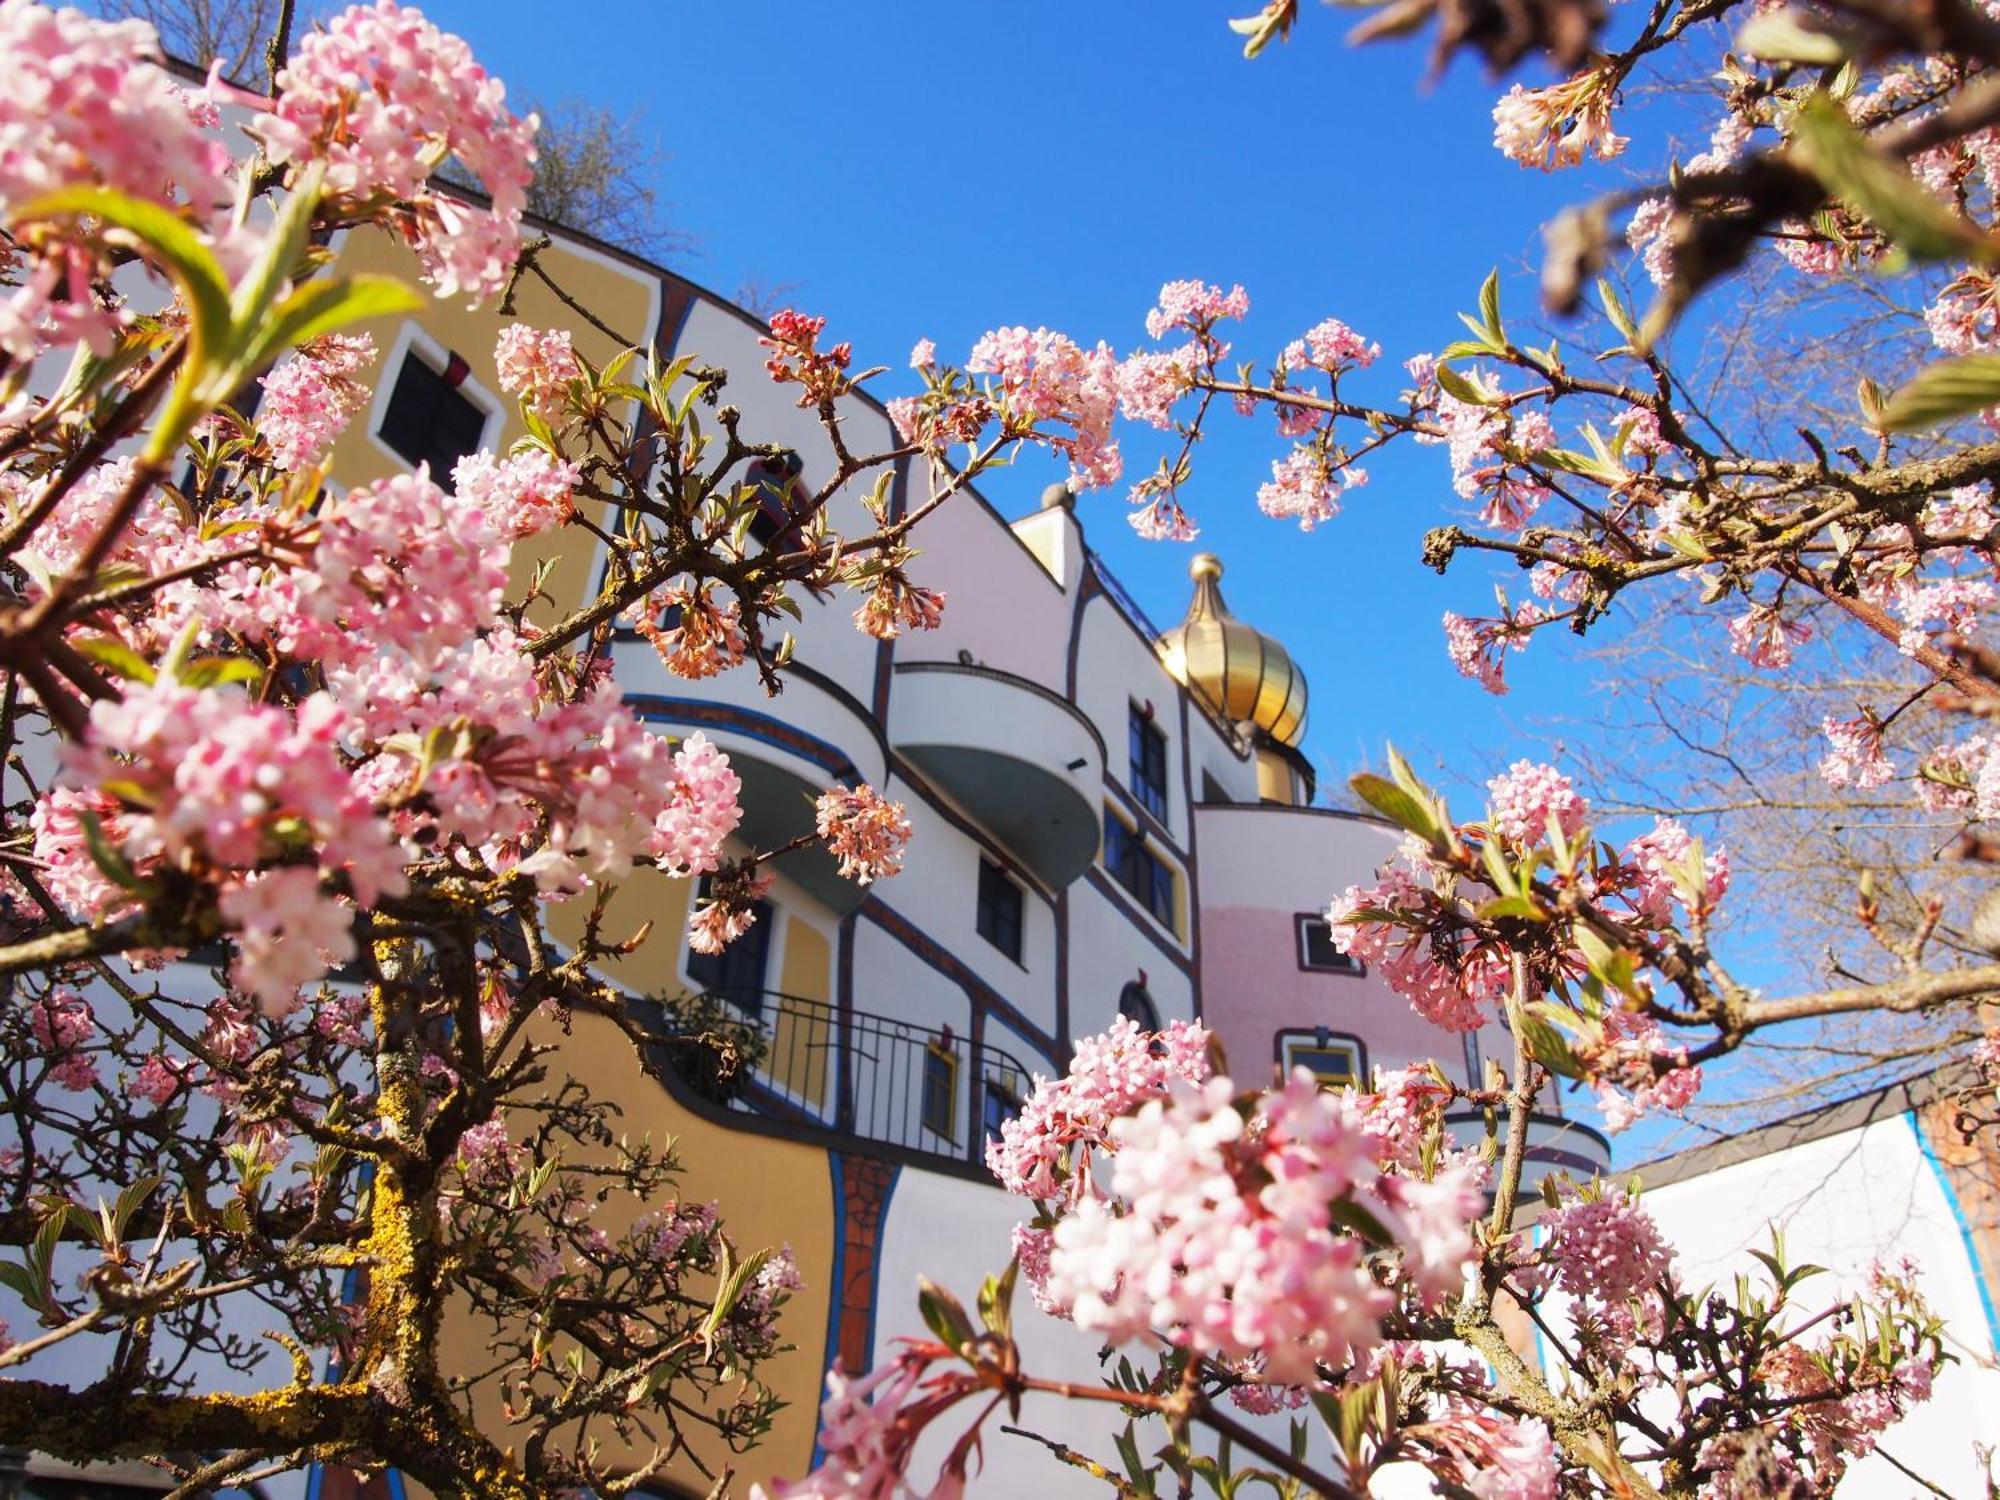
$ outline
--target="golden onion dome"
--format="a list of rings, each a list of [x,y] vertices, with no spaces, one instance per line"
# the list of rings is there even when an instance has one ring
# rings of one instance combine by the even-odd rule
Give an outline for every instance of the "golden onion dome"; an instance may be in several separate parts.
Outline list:
[[[1190,575],[1196,586],[1184,623],[1162,634],[1157,645],[1168,671],[1180,682],[1202,696],[1230,722],[1250,722],[1280,744],[1295,747],[1304,736],[1308,689],[1304,675],[1279,642],[1236,619],[1226,609],[1219,587],[1223,564],[1211,553],[1199,553],[1191,560]]]

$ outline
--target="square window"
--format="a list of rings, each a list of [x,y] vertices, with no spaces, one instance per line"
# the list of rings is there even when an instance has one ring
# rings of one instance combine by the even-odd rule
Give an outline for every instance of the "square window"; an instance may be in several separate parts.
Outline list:
[[[931,1044],[924,1049],[920,1118],[924,1129],[955,1143],[957,1057],[943,1045]]]
[[[1129,732],[1130,788],[1136,800],[1164,824],[1167,819],[1167,801],[1166,736],[1154,721],[1150,712],[1139,704],[1132,704],[1129,709]]]
[[[1298,946],[1298,963],[1301,970],[1363,976],[1366,972],[1365,962],[1338,949],[1333,943],[1331,926],[1325,918],[1311,914],[1300,914],[1295,918]]]
[[[1295,1067],[1304,1067],[1316,1077],[1323,1088],[1358,1086],[1363,1076],[1361,1051],[1358,1043],[1323,1031],[1280,1033],[1280,1058],[1282,1074],[1288,1078]]]
[[[383,442],[413,466],[428,463],[432,481],[448,487],[457,460],[480,448],[488,414],[459,389],[465,377],[464,361],[452,356],[445,371],[437,371],[412,347],[406,350],[377,433]]]
[[[980,862],[977,899],[977,932],[1017,964],[1021,961],[1023,928],[1023,894],[1021,888],[994,863],[982,858]]]

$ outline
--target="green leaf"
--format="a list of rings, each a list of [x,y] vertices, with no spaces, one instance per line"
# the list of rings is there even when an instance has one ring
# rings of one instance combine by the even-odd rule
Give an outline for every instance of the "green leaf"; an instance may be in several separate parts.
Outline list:
[[[724,1275],[715,1301],[702,1325],[701,1334],[704,1341],[711,1341],[740,1300],[750,1281],[770,1257],[770,1249],[759,1250],[732,1270],[728,1268],[728,1243],[726,1239],[721,1241],[724,1251]]]
[[[1435,823],[1430,810],[1416,798],[1391,782],[1369,773],[1361,773],[1351,778],[1350,785],[1361,798],[1377,811],[1399,826],[1428,838],[1435,833]]]
[[[178,673],[178,681],[183,685],[196,688],[206,688],[231,683],[243,683],[255,686],[263,680],[264,668],[246,657],[201,657],[191,662]]]
[[[1794,123],[1794,155],[1828,190],[1863,213],[1900,247],[1917,259],[1969,258],[1990,263],[2000,251],[1998,244],[1927,191],[1902,164],[1879,151],[1852,125],[1843,109],[1824,93],[1817,93],[1800,108]]]
[[[1519,1014],[1513,1020],[1530,1057],[1565,1078],[1583,1078],[1585,1070],[1565,1037],[1549,1022],[1537,1014]]]
[[[1821,66],[1842,64],[1853,54],[1859,39],[1851,33],[1822,31],[1818,20],[1795,9],[1755,16],[1737,33],[1738,49],[1763,61]]]
[[[368,273],[350,277],[314,280],[299,287],[274,309],[261,335],[240,360],[232,390],[288,349],[358,321],[419,311],[425,303],[416,291],[397,277]]]
[[[151,685],[157,677],[153,667],[135,650],[119,639],[107,635],[74,639],[70,644],[82,655],[122,679]]]
[[[1547,922],[1547,915],[1528,895],[1520,894],[1498,898],[1487,902],[1478,908],[1475,914],[1481,921],[1492,921],[1502,918],[1515,918],[1540,923]]]
[[[1913,432],[1928,429],[2000,405],[2000,354],[1972,354],[1930,364],[1885,400],[1875,424],[1883,432]]]
[[[1356,1200],[1349,1198],[1334,1201],[1329,1210],[1329,1220],[1334,1228],[1348,1230],[1377,1249],[1386,1248],[1396,1243],[1395,1236],[1374,1213]]]
[[[90,810],[80,810],[78,816],[84,831],[88,850],[95,865],[105,876],[123,889],[137,893],[147,893],[151,888],[137,874],[118,848],[111,844],[97,815]]]
[[[220,263],[192,227],[163,205],[104,187],[80,186],[60,190],[28,203],[14,214],[15,221],[89,215],[126,231],[165,269],[185,297],[189,314],[189,369],[198,369],[204,360],[226,347],[231,320],[229,281]]]
[[[1630,343],[1637,343],[1639,335],[1638,327],[1615,285],[1605,278],[1599,278],[1597,288],[1604,313],[1615,329]]]
[[[988,1331],[1003,1339],[1011,1338],[1011,1307],[1019,1270],[1018,1258],[1014,1258],[999,1278],[988,1277],[982,1285],[977,1301],[981,1321]]]
[[[1496,266],[1482,284],[1479,295],[1479,306],[1481,319],[1488,337],[1497,346],[1505,347],[1506,338],[1500,315],[1499,286],[1499,274]]]
[[[962,1304],[955,1295],[926,1278],[919,1278],[919,1308],[925,1324],[948,1348],[957,1351],[973,1341],[975,1335],[969,1318]]]
[[[1450,366],[1439,363],[1435,370],[1435,377],[1441,389],[1455,398],[1468,404],[1483,406],[1494,404],[1493,399],[1469,378]]]

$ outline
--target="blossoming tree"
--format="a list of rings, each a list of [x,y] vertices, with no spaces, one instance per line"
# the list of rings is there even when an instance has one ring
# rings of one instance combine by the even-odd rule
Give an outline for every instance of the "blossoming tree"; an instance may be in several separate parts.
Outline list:
[[[488,1497],[624,1492],[670,1461],[714,1469],[765,1429],[776,1399],[756,1379],[796,1274],[787,1257],[732,1244],[711,1207],[681,1200],[671,1150],[618,1133],[609,1103],[551,1077],[547,1058],[574,1014],[599,1016],[648,1042],[596,968],[646,937],[604,930],[609,895],[639,868],[711,879],[688,941],[713,951],[751,923],[771,850],[730,856],[740,785],[725,756],[698,733],[677,744],[646,729],[607,677],[612,627],[629,620],[681,676],[781,669],[796,595],[859,591],[858,625],[881,636],[934,622],[941,600],[908,582],[907,523],[887,519],[885,455],[840,447],[835,406],[863,379],[809,317],[780,319],[769,365],[835,433],[838,470],[799,503],[780,552],[748,544],[752,463],[784,460],[717,401],[725,376],[636,350],[597,368],[562,333],[508,326],[495,358],[531,434],[514,449],[333,494],[321,465],[368,393],[354,379],[371,351],[355,321],[421,305],[400,281],[329,274],[329,238],[375,232],[407,240],[439,297],[498,298],[515,272],[536,134],[456,39],[391,0],[348,10],[286,51],[290,6],[281,7],[272,97],[182,86],[161,64],[150,26],[0,3],[0,205],[7,300],[0,307],[0,730],[7,775],[0,849],[5,1239],[0,1278],[36,1320],[0,1342],[0,1441],[79,1460],[149,1456],[189,1495],[308,1461],[399,1467],[440,1494]],[[909,826],[898,807],[863,785],[827,792],[814,830],[855,881],[894,875]],[[556,527],[607,545],[607,581],[582,603],[546,600],[513,544]],[[479,1370],[441,1369],[437,1344],[447,1314],[486,1330]],[[835,492],[869,486],[876,529],[837,538],[825,510]],[[446,160],[484,185],[483,203],[434,185]],[[614,1237],[591,1218],[614,1195],[637,1215]],[[580,914],[557,942],[547,916],[562,902]],[[942,479],[933,506],[979,471]]]
[[[1813,1306],[1814,1268],[1788,1265],[1780,1244],[1733,1291],[1686,1285],[1642,1202],[1609,1183],[1546,1184],[1536,1242],[1519,1230],[1521,1165],[1534,1098],[1557,1077],[1590,1084],[1611,1128],[1694,1099],[1705,1067],[1773,1026],[1854,1012],[1956,1014],[1964,1036],[2000,988],[1988,901],[1946,928],[1941,900],[1895,931],[1864,882],[1854,918],[1885,959],[1826,988],[1766,996],[1734,975],[1716,929],[1732,863],[1668,817],[1622,841],[1601,836],[1587,801],[1559,768],[1523,760],[1492,780],[1484,809],[1457,815],[1392,752],[1387,774],[1356,777],[1356,793],[1408,835],[1393,867],[1331,901],[1335,936],[1446,1033],[1505,1019],[1515,1055],[1469,1090],[1421,1068],[1329,1096],[1302,1074],[1269,1091],[1233,1084],[1196,1030],[1120,1031],[1080,1049],[1068,1077],[1042,1085],[991,1155],[1001,1182],[1033,1202],[1007,1273],[986,1283],[973,1314],[939,1286],[921,1293],[931,1339],[908,1341],[866,1379],[833,1378],[824,1415],[825,1465],[783,1495],[890,1495],[931,1482],[905,1475],[928,1428],[948,1431],[934,1493],[955,1493],[974,1472],[994,1411],[1050,1398],[1112,1402],[1133,1419],[1110,1453],[1056,1452],[1127,1494],[1204,1481],[1217,1492],[1363,1494],[1388,1465],[1419,1463],[1446,1494],[1826,1495],[1905,1409],[1928,1396],[1945,1347],[1905,1268],[1884,1266],[1852,1303]],[[1503,693],[1507,659],[1554,625],[1585,633],[1628,593],[1690,586],[1744,660],[1778,685],[1811,634],[1803,606],[1915,677],[1912,689],[1825,720],[1812,760],[1830,787],[1888,788],[1963,825],[1954,858],[1991,866],[2000,765],[1977,721],[2000,715],[2000,660],[1981,630],[1995,599],[1995,215],[2000,212],[2000,23],[1989,5],[1657,3],[1614,27],[1596,0],[1407,0],[1371,7],[1361,39],[1437,25],[1440,58],[1470,46],[1500,69],[1539,53],[1565,71],[1553,86],[1511,85],[1494,108],[1495,147],[1522,167],[1554,170],[1625,154],[1614,111],[1637,69],[1660,53],[1717,58],[1710,144],[1657,182],[1574,209],[1551,225],[1543,291],[1557,314],[1594,313],[1588,341],[1533,346],[1503,318],[1498,276],[1481,288],[1463,337],[1378,375],[1379,346],[1335,317],[1302,332],[1267,366],[1232,361],[1227,326],[1249,312],[1244,289],[1170,282],[1145,324],[1152,344],[1124,357],[1044,330],[992,334],[956,369],[924,350],[925,392],[899,405],[904,434],[936,451],[956,438],[973,376],[1019,405],[1074,389],[1087,479],[1118,479],[1117,417],[1173,434],[1172,455],[1131,487],[1132,525],[1146,537],[1187,539],[1196,527],[1183,502],[1201,436],[1224,408],[1271,419],[1286,446],[1256,498],[1265,514],[1310,528],[1334,520],[1376,450],[1402,442],[1442,446],[1467,519],[1431,532],[1424,560],[1441,571],[1471,553],[1518,563],[1527,585],[1492,613],[1448,612],[1443,645],[1464,675]],[[1785,447],[1749,440],[1693,397],[1667,335],[1731,269],[1768,253],[1805,278],[1868,271],[1872,293],[1922,315],[1941,356],[1907,378],[1890,369]],[[1125,1352],[1101,1388],[1022,1368],[1011,1297],[1019,1277],[1038,1306]],[[1962,1129],[1991,1128],[2000,1042],[1990,1033],[1963,1054]],[[1296,0],[1235,22],[1252,57],[1300,24]],[[1439,1119],[1447,1103],[1489,1112],[1485,1150],[1453,1149]],[[1655,296],[1639,313],[1610,275],[1621,235]],[[1230,1412],[1314,1408],[1286,1445]],[[1546,1374],[1519,1357],[1506,1324],[1523,1315],[1556,1354]],[[1884,737],[1895,722],[1928,746],[1911,767],[1891,760]]]

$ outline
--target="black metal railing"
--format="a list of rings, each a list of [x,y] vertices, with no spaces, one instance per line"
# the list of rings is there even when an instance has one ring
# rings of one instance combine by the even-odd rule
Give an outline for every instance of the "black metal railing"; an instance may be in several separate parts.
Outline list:
[[[717,1105],[975,1165],[983,1162],[986,1140],[1018,1109],[1033,1081],[1027,1066],[1005,1049],[942,1029],[772,991],[720,989],[659,1010],[664,1060],[695,1093]]]

